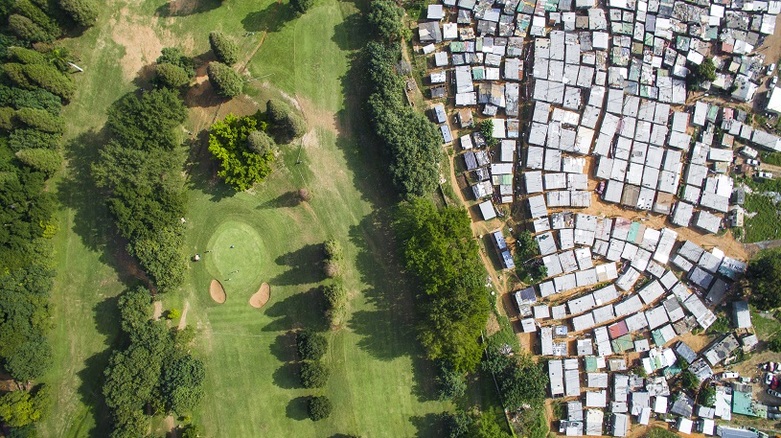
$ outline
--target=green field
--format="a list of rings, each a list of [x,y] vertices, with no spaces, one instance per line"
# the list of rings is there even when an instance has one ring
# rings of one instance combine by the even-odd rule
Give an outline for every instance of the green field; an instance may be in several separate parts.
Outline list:
[[[264,97],[283,94],[297,99],[312,129],[300,151],[297,145],[282,148],[277,167],[267,182],[251,192],[235,194],[214,179],[214,169],[199,142],[192,145],[186,252],[203,256],[201,262],[193,263],[183,290],[162,297],[163,308],[186,309],[186,324],[198,328],[197,349],[207,368],[206,397],[193,419],[204,427],[207,436],[330,436],[342,433],[378,436],[433,436],[438,425],[437,414],[451,407],[433,399],[433,372],[414,337],[410,289],[400,276],[387,226],[392,197],[378,152],[362,135],[365,123],[355,93],[349,89],[350,57],[362,42],[355,3],[321,0],[304,17],[294,17],[286,3],[227,0],[219,8],[214,0],[176,2],[181,12],[171,11],[163,1],[134,2],[110,0],[96,27],[69,43],[87,71],[78,77],[78,93],[65,113],[71,124],[66,155],[73,161],[54,187],[63,205],[56,245],[58,278],[53,292],[55,367],[47,380],[59,397],[50,417],[42,426],[42,436],[106,436],[107,420],[100,394],[101,378],[111,344],[116,338],[116,296],[133,277],[135,265],[116,248],[122,242],[111,235],[106,213],[83,177],[100,139],[107,106],[146,79],[135,75],[156,58],[160,47],[179,44],[195,56],[208,52],[207,33],[216,28],[240,41],[252,80],[250,93],[262,109]],[[331,347],[326,359],[333,371],[328,386],[321,391],[330,397],[336,409],[329,419],[314,423],[306,419],[305,396],[315,393],[298,385],[291,331],[301,327],[326,328],[316,287],[323,280],[321,243],[330,237],[340,241],[345,251],[344,278],[352,299],[346,325],[328,335]],[[253,110],[253,103],[243,98],[240,105],[216,105],[208,98],[187,98],[193,112],[187,128],[196,132],[208,125],[216,112]],[[271,300],[263,309],[254,309],[246,302],[262,281],[271,284]],[[229,300],[218,306],[208,297],[208,281],[216,277],[223,281]],[[293,193],[304,186],[314,195],[310,203],[298,204]],[[153,428],[162,432],[160,421]]]

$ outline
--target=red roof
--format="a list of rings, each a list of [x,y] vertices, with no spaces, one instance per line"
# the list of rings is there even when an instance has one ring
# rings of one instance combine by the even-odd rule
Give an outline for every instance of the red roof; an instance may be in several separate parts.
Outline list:
[[[622,321],[612,324],[608,328],[609,335],[611,339],[615,339],[624,335],[629,332],[626,322],[622,320]]]

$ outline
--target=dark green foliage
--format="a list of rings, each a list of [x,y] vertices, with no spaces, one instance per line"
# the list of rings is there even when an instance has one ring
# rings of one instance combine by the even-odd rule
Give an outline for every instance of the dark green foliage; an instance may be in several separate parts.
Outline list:
[[[687,369],[682,372],[680,376],[680,380],[682,385],[684,389],[688,390],[693,391],[699,388],[700,382],[698,378],[692,372]]]
[[[190,424],[183,429],[180,434],[181,438],[202,438],[205,436],[198,425]]]
[[[59,6],[79,25],[85,27],[89,27],[95,24],[98,14],[98,3],[94,0],[59,0]]]
[[[325,386],[330,375],[330,371],[321,361],[305,361],[301,364],[300,373],[301,383],[306,388],[321,388]]]
[[[54,210],[54,200],[51,194],[43,192],[45,179],[44,175],[26,168],[20,168],[16,170],[16,177],[3,180],[0,184],[0,223],[4,225],[0,233],[0,266],[10,269],[23,266],[33,261],[37,255],[32,246],[40,246],[34,241],[44,236],[45,226],[50,221]]]
[[[314,421],[318,421],[329,417],[332,411],[332,404],[330,400],[325,396],[314,396],[309,398],[308,403],[308,411],[310,419]]]
[[[389,0],[375,0],[370,3],[369,13],[367,17],[370,27],[376,31],[378,37],[386,41],[398,41],[409,36],[409,32],[404,26],[402,19],[405,11],[393,1]]]
[[[195,64],[193,59],[187,56],[177,47],[162,48],[160,57],[157,58],[156,62],[158,65],[163,64],[171,64],[182,68],[187,74],[189,79],[192,79],[195,75]]]
[[[781,306],[781,294],[778,290],[778,286],[781,281],[781,250],[777,249],[770,249],[762,252],[748,263],[747,277],[751,283],[752,289],[750,299],[751,303],[761,310],[767,310]]]
[[[211,62],[207,68],[207,72],[210,82],[215,89],[216,93],[222,97],[231,98],[241,94],[243,87],[243,78],[237,72],[227,65],[220,62]]]
[[[296,334],[297,351],[300,359],[305,360],[317,361],[323,357],[328,349],[327,340],[323,334],[309,330],[302,330]]]
[[[18,14],[14,14],[8,17],[8,28],[20,39],[32,42],[52,41],[52,38],[46,32],[45,30],[26,17]]]
[[[51,347],[49,343],[42,339],[38,339],[33,341],[29,341],[21,345],[12,356],[8,357],[5,364],[5,368],[14,380],[25,382],[40,378],[53,364]]]
[[[48,396],[45,391],[40,390],[34,396],[28,392],[19,390],[8,392],[0,396],[0,418],[5,425],[15,428],[19,428],[27,426],[39,420],[42,416],[45,402],[44,398]]]
[[[130,94],[121,99],[109,110],[107,123],[113,138],[100,151],[98,160],[93,164],[92,175],[97,185],[106,191],[106,201],[119,231],[129,242],[127,251],[135,256],[160,290],[164,291],[178,286],[184,278],[186,259],[182,252],[183,228],[179,219],[184,216],[186,202],[181,173],[184,157],[175,128],[185,120],[184,104],[174,90],[157,89],[140,95]]]
[[[335,281],[321,287],[325,298],[326,304],[325,314],[328,319],[331,326],[336,327],[340,326],[344,321],[347,312],[348,296],[347,291],[344,286],[340,281]]]
[[[698,397],[699,403],[705,406],[711,407],[715,407],[716,393],[715,388],[711,385],[707,385],[700,390]]]
[[[14,127],[14,120],[16,111],[12,108],[8,107],[0,107],[0,130],[5,131],[11,131]]]
[[[343,256],[343,250],[341,245],[336,239],[330,239],[324,242],[323,246],[326,258],[334,261],[338,261],[342,260]]]
[[[489,409],[488,411],[482,412],[467,412],[459,410],[453,413],[445,413],[443,418],[447,433],[446,437],[453,438],[510,438],[510,436],[501,425],[506,422],[504,417],[504,413],[497,409]]]
[[[46,177],[50,177],[60,168],[62,161],[62,157],[58,151],[50,149],[23,149],[16,153],[16,156],[21,162],[35,170],[42,172]]]
[[[702,81],[714,81],[716,78],[716,68],[714,62],[712,58],[708,57],[697,67],[697,74],[701,82]]]
[[[256,129],[257,121],[253,116],[237,117],[230,113],[224,119],[212,125],[209,135],[209,150],[212,155],[220,164],[218,175],[228,184],[238,191],[246,190],[265,179],[272,171],[271,165],[274,159],[273,151],[269,150],[261,155],[249,148],[248,136]]]
[[[19,151],[25,149],[56,149],[60,146],[61,135],[43,132],[35,129],[16,129],[9,135],[9,146],[12,151]]]
[[[495,351],[489,351],[488,357],[483,363],[483,369],[494,374],[497,379],[505,408],[511,411],[515,411],[527,404],[533,407],[541,406],[544,401],[549,380],[547,373],[543,371],[542,366],[534,362],[529,355],[513,356],[508,356]]]
[[[708,327],[707,332],[709,334],[715,334],[717,335],[725,333],[729,331],[731,327],[730,320],[724,316],[720,316]]]
[[[314,0],[290,0],[290,3],[294,10],[299,14],[304,14],[308,10],[314,5]]]
[[[220,32],[214,31],[209,34],[209,40],[210,46],[216,57],[219,62],[226,64],[229,66],[235,64],[238,60],[238,46],[234,41]]]
[[[491,308],[488,291],[485,286],[486,274],[479,257],[478,247],[472,235],[469,217],[462,208],[449,207],[439,210],[431,203],[423,199],[416,199],[400,205],[394,225],[397,235],[402,242],[402,249],[405,266],[416,277],[419,291],[417,300],[422,316],[419,332],[419,337],[430,359],[441,360],[443,364],[458,372],[472,372],[480,361],[482,350],[478,340]]]
[[[3,69],[9,79],[18,86],[29,90],[33,90],[37,88],[41,88],[66,100],[71,98],[75,90],[75,86],[72,78],[61,73],[56,67],[46,64],[28,64],[8,63],[3,65]]]
[[[190,78],[184,69],[176,65],[167,63],[166,63],[156,65],[156,75],[155,79],[158,85],[163,87],[180,88],[189,84]]]
[[[62,102],[59,97],[45,90],[38,88],[31,90],[0,85],[0,106],[18,109],[25,108],[33,108],[42,109],[56,115],[60,113],[62,106]]]
[[[161,381],[161,389],[166,399],[166,406],[168,410],[181,414],[191,411],[196,407],[203,395],[203,383],[205,376],[205,370],[202,361],[189,355],[186,355],[171,362],[170,364],[164,365]]]
[[[10,47],[8,50],[10,56],[13,61],[18,62],[24,64],[39,64],[46,63],[46,59],[44,55],[37,51],[30,49],[22,47]]]
[[[22,125],[24,125],[30,128],[49,133],[60,134],[64,131],[64,120],[58,115],[53,115],[47,111],[41,109],[29,108],[22,108],[17,111],[16,116],[16,120]]]
[[[256,130],[251,132],[250,132],[247,138],[247,146],[249,150],[261,156],[273,151],[275,146],[274,140],[263,131]]]
[[[772,351],[777,353],[781,353],[781,335],[776,335],[768,341],[768,348]]]
[[[436,379],[438,384],[438,392],[440,400],[457,400],[465,394],[466,390],[466,381],[465,376],[461,373],[456,372],[449,368],[445,367],[441,367]]]
[[[306,124],[300,116],[292,111],[289,107],[280,101],[276,100],[268,100],[266,114],[273,131],[281,142],[288,142],[304,135],[306,131]]]
[[[433,191],[438,185],[439,163],[441,159],[441,138],[436,127],[425,116],[406,105],[404,94],[404,80],[395,72],[395,64],[400,60],[400,47],[396,44],[388,46],[371,41],[364,50],[367,67],[367,82],[372,87],[368,103],[375,133],[382,140],[385,150],[390,157],[389,169],[394,185],[399,193],[406,198],[424,195]]]
[[[465,438],[470,437],[470,429],[473,423],[472,417],[467,413],[461,410],[458,410],[454,412],[447,412],[443,413],[443,421],[447,433],[447,437],[452,438]]]
[[[118,303],[120,314],[121,327],[124,332],[130,336],[140,331],[142,326],[146,324],[151,317],[151,306],[152,302],[151,295],[147,289],[142,287],[127,290],[120,295]]]
[[[15,0],[14,9],[17,13],[28,18],[44,31],[46,35],[46,39],[40,41],[47,41],[52,40],[60,36],[61,30],[59,26],[54,19],[41,9],[40,4],[36,5],[28,0]],[[48,5],[43,7],[48,10]]]
[[[489,147],[496,147],[498,144],[498,139],[493,137],[493,122],[490,118],[479,123],[478,127],[480,132],[486,141],[486,145]]]

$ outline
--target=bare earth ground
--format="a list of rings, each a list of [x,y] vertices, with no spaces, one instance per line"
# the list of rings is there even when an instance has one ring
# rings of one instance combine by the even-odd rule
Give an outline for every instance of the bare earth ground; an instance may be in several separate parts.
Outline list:
[[[162,315],[163,306],[161,301],[155,301],[153,307],[154,305],[153,316],[153,320],[159,320]]]
[[[209,292],[212,299],[216,302],[220,304],[224,303],[226,300],[226,294],[224,289],[221,283],[217,280],[213,279],[210,284],[209,288]]]
[[[183,330],[186,326],[186,322],[187,316],[190,306],[190,305],[189,301],[185,300],[180,318],[178,326],[178,330]]]
[[[250,297],[249,302],[250,306],[257,308],[261,308],[269,301],[270,297],[270,286],[266,283],[262,283],[260,287],[257,292]]]

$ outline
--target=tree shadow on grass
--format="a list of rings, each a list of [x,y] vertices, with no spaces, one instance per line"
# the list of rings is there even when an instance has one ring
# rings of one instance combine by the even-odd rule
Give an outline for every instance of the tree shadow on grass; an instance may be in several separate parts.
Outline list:
[[[445,434],[444,425],[441,414],[435,413],[430,413],[423,415],[410,417],[410,421],[417,429],[416,437],[427,438],[427,437],[444,436]]]
[[[274,357],[281,362],[296,361],[296,333],[291,330],[277,336],[274,342],[270,346],[269,348]]]
[[[95,427],[88,431],[88,436],[97,438],[107,436],[111,429],[110,420],[110,413],[102,393],[102,387],[104,380],[103,374],[113,349],[108,347],[103,350],[94,354],[85,360],[83,369],[77,372],[80,382],[77,392],[82,403],[90,408],[86,415],[93,416]],[[118,306],[118,297],[114,296],[105,299],[97,303],[93,308],[93,317],[94,323],[99,333],[110,338],[114,344],[119,332],[116,322],[119,318]]]
[[[217,175],[218,164],[212,158],[208,150],[208,131],[203,130],[187,142],[189,149],[189,154],[186,166],[189,176],[187,183],[189,189],[200,191],[205,194],[210,196],[211,202],[218,202],[226,198],[230,198],[236,194],[235,190],[223,182]]]
[[[155,13],[156,16],[164,17],[185,16],[208,12],[221,6],[222,2],[221,0],[173,0],[160,6]]]
[[[289,191],[282,194],[276,198],[262,203],[255,208],[260,209],[267,209],[288,208],[292,208],[297,206],[301,204],[302,202],[301,198],[296,191]]]
[[[247,32],[277,32],[284,28],[288,22],[296,18],[298,15],[293,9],[289,2],[281,3],[273,2],[264,9],[259,11],[251,12],[241,21],[244,28]]]
[[[413,392],[421,401],[434,400],[436,389],[434,382],[434,374],[429,362],[423,356],[423,352],[416,338],[415,323],[416,310],[413,305],[411,288],[403,275],[399,275],[403,270],[395,257],[396,249],[393,245],[393,237],[388,222],[388,209],[376,211],[363,219],[360,224],[351,228],[349,234],[351,240],[359,250],[356,265],[363,282],[370,286],[363,292],[364,298],[375,309],[354,312],[347,325],[357,334],[361,336],[358,346],[379,360],[389,361],[399,357],[407,356],[412,359],[414,378]]]
[[[276,386],[283,389],[297,389],[301,387],[299,376],[300,365],[295,362],[286,362],[274,371],[273,376],[273,381]]]
[[[299,421],[306,420],[308,417],[308,401],[309,397],[301,396],[303,397],[298,397],[290,401],[286,408],[286,416],[291,419]]]
[[[286,271],[270,280],[269,284],[273,286],[301,285],[318,283],[325,279],[324,271],[322,266],[324,255],[322,245],[318,244],[307,244],[296,250],[279,256],[274,262],[278,265],[289,267]]]
[[[332,40],[342,50],[357,50],[363,47],[366,41],[366,36],[371,34],[374,31],[369,26],[363,14],[359,12],[348,16],[341,22],[335,25]]]
[[[318,287],[295,293],[283,300],[276,302],[266,310],[266,316],[277,318],[262,328],[263,331],[270,332],[288,331],[294,328],[304,327],[319,331],[328,329],[327,322],[323,314],[324,300]],[[272,345],[272,353],[276,352],[282,354],[282,342],[292,342],[294,352],[295,337],[291,339],[277,340],[278,345]],[[285,336],[291,336],[289,331]]]

